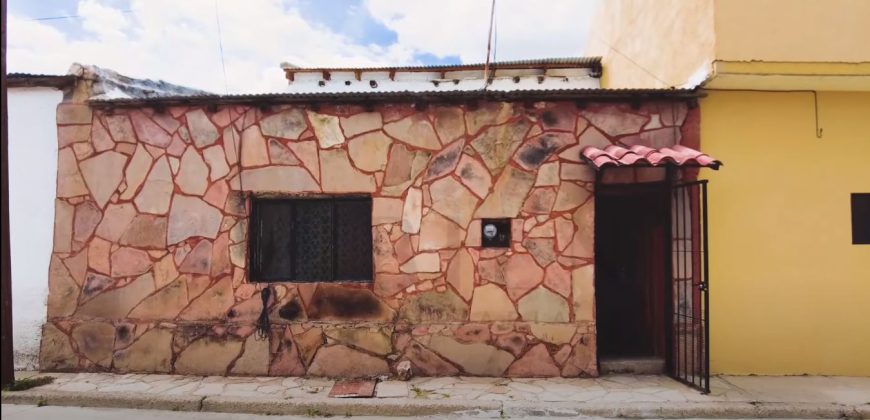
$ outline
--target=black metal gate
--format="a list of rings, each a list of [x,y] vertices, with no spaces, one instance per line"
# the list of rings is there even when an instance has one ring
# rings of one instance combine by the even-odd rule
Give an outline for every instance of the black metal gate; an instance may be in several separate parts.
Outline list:
[[[670,316],[668,333],[669,347],[667,364],[669,373],[674,379],[697,388],[705,393],[710,393],[709,332],[709,294],[707,224],[707,180],[675,184],[671,191],[671,234],[667,245],[671,250],[671,261],[665,265],[670,267],[670,282],[668,303]]]

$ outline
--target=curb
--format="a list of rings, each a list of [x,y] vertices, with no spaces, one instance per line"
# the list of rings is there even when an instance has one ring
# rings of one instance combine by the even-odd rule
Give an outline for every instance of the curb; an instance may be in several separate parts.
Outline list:
[[[589,417],[622,418],[795,418],[857,419],[870,418],[870,404],[855,406],[835,404],[782,403],[710,402],[659,403],[645,402],[610,404],[602,403],[589,403],[493,401],[429,400],[406,398],[378,399],[334,399],[314,398],[302,400],[211,396],[174,396],[125,393],[45,391],[30,390],[2,393],[2,404],[17,404],[142,409],[177,411],[233,413],[272,415],[341,416],[421,416],[463,413],[467,416],[478,415],[516,417]]]
[[[406,417],[448,414],[462,412],[474,415],[470,412],[499,412],[503,405],[496,401],[464,401],[424,400],[404,398],[376,399],[319,399],[291,400],[259,399],[228,397],[208,397],[203,400],[201,411],[211,412],[282,415],[345,416],[369,416]]]
[[[496,401],[465,401],[425,400],[405,398],[375,399],[332,399],[314,398],[294,400],[285,399],[252,398],[213,396],[173,396],[125,393],[47,391],[32,390],[28,391],[3,392],[1,400],[3,404],[15,404],[141,409],[179,411],[233,413],[239,414],[333,416],[351,415],[356,416],[421,416],[457,413],[490,412],[499,413],[503,405]]]
[[[120,408],[179,411],[200,411],[203,397],[179,395],[175,396],[162,395],[158,397],[146,394],[121,393],[73,392],[29,390],[25,391],[3,392],[0,400],[4,404],[18,404],[89,407]]]
[[[663,404],[651,402],[644,402],[609,404],[603,403],[549,403],[544,407],[537,403],[517,402],[504,402],[504,414],[510,417],[537,416],[544,417],[576,417],[631,418],[662,418],[666,419],[689,418],[789,418],[812,419],[861,419],[870,418],[870,405],[855,406],[836,404],[788,403],[760,402],[756,403],[738,402],[688,402]]]

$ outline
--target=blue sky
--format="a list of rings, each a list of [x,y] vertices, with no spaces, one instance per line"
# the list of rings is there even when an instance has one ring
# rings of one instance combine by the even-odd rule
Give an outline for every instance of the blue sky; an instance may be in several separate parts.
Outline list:
[[[323,7],[323,1],[311,0],[298,1],[297,6],[304,17],[312,22],[323,25],[338,33],[358,40],[362,43],[379,45],[386,47],[399,41],[397,33],[384,25],[372,16],[361,0],[334,0],[331,7]],[[457,64],[462,62],[458,55],[448,55],[441,57],[428,53],[415,53],[414,58],[422,64]]]
[[[47,19],[43,21],[52,25],[65,32],[72,34],[79,31],[78,23],[78,19],[57,19],[47,20],[48,18],[76,15],[77,2],[66,0],[49,0],[39,1],[17,0],[7,0],[7,7],[8,13],[34,19]]]
[[[323,7],[323,1],[311,0],[298,1],[297,6],[304,17],[312,21],[330,28],[338,33],[357,39],[365,43],[372,43],[384,46],[397,42],[397,34],[376,20],[371,16],[361,0],[335,0],[332,7]]]
[[[72,62],[104,66],[135,77],[159,78],[213,91],[247,92],[280,90],[285,83],[278,66],[282,61],[304,66],[354,66],[463,63],[484,61],[490,6],[489,0],[271,0],[9,0],[9,71],[65,73]],[[497,58],[514,59],[582,55],[597,0],[496,0]],[[226,80],[218,69],[227,67]]]

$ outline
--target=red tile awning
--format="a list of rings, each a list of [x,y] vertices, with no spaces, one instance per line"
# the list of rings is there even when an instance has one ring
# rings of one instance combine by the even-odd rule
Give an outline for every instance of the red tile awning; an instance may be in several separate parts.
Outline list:
[[[660,167],[667,166],[690,167],[705,167],[717,170],[723,163],[697,150],[680,145],[656,149],[641,145],[635,145],[628,148],[615,145],[610,145],[602,149],[591,146],[584,148],[581,152],[582,158],[593,165],[597,169],[608,167]]]

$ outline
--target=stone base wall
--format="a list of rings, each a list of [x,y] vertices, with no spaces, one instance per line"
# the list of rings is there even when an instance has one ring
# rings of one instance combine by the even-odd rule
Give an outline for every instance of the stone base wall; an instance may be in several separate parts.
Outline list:
[[[48,370],[111,370],[117,372],[148,372],[203,375],[366,377],[396,374],[396,364],[405,360],[412,362],[414,374],[420,376],[453,376],[572,377],[597,375],[593,324],[581,325],[546,323],[502,322],[434,324],[413,326],[407,323],[304,323],[272,326],[269,334],[259,335],[254,325],[200,325],[161,323],[156,325],[94,321],[82,321],[73,326],[72,340],[54,324],[45,324],[43,362]]]
[[[697,138],[697,112],[682,104],[652,103],[634,107],[618,104],[591,104],[580,110],[572,103],[436,105],[386,104],[369,109],[346,105],[250,107],[245,106],[95,109],[73,101],[58,106],[58,193],[48,309],[40,357],[41,369],[253,375],[371,376],[390,373],[399,361],[410,360],[417,375],[554,376],[596,375],[594,288],[594,172],[580,161],[580,150],[587,145],[645,144],[657,147]],[[374,278],[368,283],[251,283],[246,270],[249,198],[254,194],[293,195],[370,194],[373,198],[372,227]],[[512,245],[504,249],[480,248],[481,218],[512,218]],[[270,329],[257,334],[256,321],[263,307],[259,292],[272,286],[274,298],[268,302]]]

